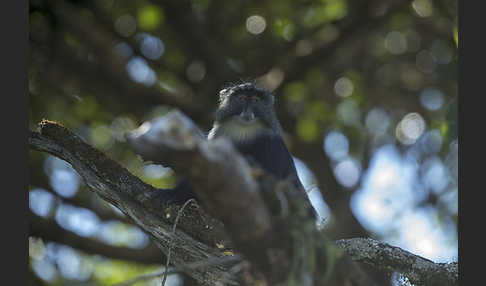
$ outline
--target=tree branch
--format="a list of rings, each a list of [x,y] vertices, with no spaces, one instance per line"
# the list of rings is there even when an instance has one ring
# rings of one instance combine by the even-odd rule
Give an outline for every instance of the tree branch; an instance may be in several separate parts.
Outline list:
[[[306,276],[314,280],[313,285],[375,285],[344,252],[317,230],[314,219],[309,216],[309,203],[304,193],[296,189],[288,182],[280,182],[262,174],[258,175],[226,140],[205,141],[193,123],[179,112],[172,112],[161,120],[143,125],[128,137],[129,142],[138,153],[151,159],[169,163],[175,170],[187,175],[196,186],[194,190],[200,198],[204,209],[209,209],[214,216],[222,221],[224,225],[209,216],[196,204],[187,205],[173,236],[171,224],[180,206],[169,205],[157,199],[156,190],[132,175],[125,169],[58,124],[47,121],[40,122],[40,132],[31,132],[29,138],[31,148],[50,153],[69,162],[85,180],[95,193],[118,208],[149,234],[157,246],[166,254],[170,245],[173,245],[171,261],[176,268],[182,269],[197,262],[220,259],[228,256],[228,247],[231,255],[241,253],[251,264],[231,273],[231,265],[208,265],[204,267],[191,269],[187,273],[205,285],[213,285],[223,281],[244,285],[290,283],[302,284]],[[425,259],[407,260],[408,256],[400,256],[397,261],[389,259],[390,267],[405,272],[405,265],[416,263],[430,266]],[[429,266],[417,274],[424,275],[430,271],[427,281],[449,281],[448,273]],[[384,244],[376,243],[369,247],[382,254]],[[422,276],[411,276],[412,281],[421,281]],[[386,263],[373,266],[385,267]],[[286,200],[285,208],[281,203]]]
[[[154,199],[153,195],[156,190],[131,174],[125,169],[99,151],[84,142],[77,136],[57,123],[43,120],[40,124],[40,133],[31,131],[29,137],[29,144],[31,148],[41,151],[50,153],[69,162],[82,177],[95,193],[118,208],[129,217],[140,227],[149,234],[160,249],[166,253],[171,238],[176,246],[172,251],[172,257],[171,262],[176,266],[182,266],[188,263],[214,257],[221,257],[225,255],[215,245],[225,240],[222,231],[218,231],[219,226],[212,220],[198,207],[188,208],[184,215],[187,219],[181,219],[175,236],[171,235],[171,226],[170,215],[177,207],[161,208],[161,202]],[[211,285],[228,276],[224,268],[220,267],[208,267],[203,269],[196,269],[190,274],[196,279],[204,283]],[[189,229],[191,233],[197,233],[196,240],[184,231]]]
[[[440,286],[449,286],[458,285],[458,266],[457,262],[449,263],[437,263],[416,255],[397,247],[368,238],[353,238],[351,239],[345,239],[336,241],[337,244],[356,261],[368,264],[379,269],[387,270],[392,269],[403,274],[415,285]]]

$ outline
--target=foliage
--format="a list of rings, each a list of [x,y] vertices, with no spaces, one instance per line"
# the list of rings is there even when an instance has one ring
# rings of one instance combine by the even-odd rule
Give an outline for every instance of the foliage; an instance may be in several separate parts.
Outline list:
[[[250,79],[275,92],[277,110],[290,151],[314,174],[304,180],[310,192],[317,185],[324,201],[320,204],[321,214],[326,217],[325,229],[333,239],[353,235],[369,235],[406,246],[414,251],[426,251],[407,242],[405,224],[381,224],[372,212],[363,213],[358,198],[362,198],[374,178],[386,185],[383,191],[389,199],[404,194],[410,201],[388,202],[398,210],[384,214],[400,220],[406,214],[422,214],[426,232],[440,232],[440,248],[457,248],[457,52],[459,37],[457,27],[457,1],[442,0],[386,1],[308,0],[252,1],[192,0],[149,1],[105,0],[63,1],[29,0],[29,125],[33,130],[42,118],[61,122],[95,147],[101,150],[146,182],[158,187],[171,187],[177,179],[172,171],[142,161],[128,148],[123,134],[144,122],[178,108],[190,116],[205,132],[209,129],[219,90],[227,83]],[[42,188],[58,199],[90,209],[100,218],[100,229],[104,218],[124,219],[88,192],[82,184],[71,198],[55,188],[57,182],[73,170],[50,162],[47,156],[30,152],[31,191]],[[399,165],[413,173],[409,178],[398,170],[399,184],[392,184],[397,177],[386,178],[376,170],[378,155],[384,149],[397,158]],[[103,285],[128,278],[128,269],[106,279],[99,279],[93,282]],[[335,131],[342,135],[340,144],[329,144],[337,148],[325,149],[326,142]],[[120,262],[108,259],[107,269]],[[56,206],[52,205],[51,218],[56,218]],[[149,270],[141,267],[138,274]]]

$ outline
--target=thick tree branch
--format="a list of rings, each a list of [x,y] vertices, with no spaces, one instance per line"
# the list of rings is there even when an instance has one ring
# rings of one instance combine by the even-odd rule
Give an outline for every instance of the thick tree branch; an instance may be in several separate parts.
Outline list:
[[[229,141],[222,139],[209,142],[203,137],[198,135],[198,129],[193,123],[177,111],[169,114],[149,128],[145,125],[128,137],[128,141],[138,154],[149,160],[160,163],[168,164],[174,168],[176,172],[190,176],[196,191],[206,207],[214,215],[223,221],[235,240],[239,242],[258,241],[268,234],[270,227],[270,216],[258,191],[258,187],[250,172],[250,168],[244,158],[238,155]],[[263,251],[263,249],[257,249],[257,253]],[[238,213],[243,215],[233,215]]]
[[[172,257],[171,262],[176,266],[182,266],[188,263],[214,257],[224,256],[216,246],[223,238],[212,220],[208,219],[197,206],[183,214],[188,216],[186,220],[182,219],[179,223],[181,227],[177,229],[175,237],[171,235],[171,229],[170,214],[175,210],[171,208],[161,209],[162,204],[154,199],[153,195],[156,190],[131,174],[124,168],[84,142],[77,136],[58,124],[44,120],[40,125],[41,132],[30,132],[29,139],[30,147],[37,150],[50,153],[69,162],[84,179],[95,193],[118,208],[129,217],[135,221],[137,225],[149,234],[165,254],[169,243],[173,239],[175,247],[172,251]],[[228,279],[228,275],[223,267],[210,267],[203,269],[197,269],[190,273],[192,277],[204,283],[213,284],[222,279]],[[183,229],[188,229],[197,234],[198,241],[187,234]]]
[[[368,238],[355,238],[351,239],[345,239],[336,241],[337,244],[356,261],[365,263],[373,266],[379,269],[387,270],[392,269],[403,274],[415,285],[440,286],[449,286],[458,285],[458,266],[457,262],[451,263],[437,263],[416,255],[397,247]]]

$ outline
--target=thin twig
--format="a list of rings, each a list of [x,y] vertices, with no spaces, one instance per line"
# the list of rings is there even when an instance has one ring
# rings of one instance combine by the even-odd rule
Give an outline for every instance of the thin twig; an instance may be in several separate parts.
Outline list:
[[[164,286],[167,278],[169,265],[171,256],[171,251],[173,247],[173,238],[175,235],[175,233],[179,218],[182,216],[183,211],[188,204],[193,201],[195,202],[195,199],[191,198],[192,199],[187,200],[184,204],[179,210],[173,226],[172,229],[172,233],[171,238],[169,244],[167,258],[164,276],[161,285]]]

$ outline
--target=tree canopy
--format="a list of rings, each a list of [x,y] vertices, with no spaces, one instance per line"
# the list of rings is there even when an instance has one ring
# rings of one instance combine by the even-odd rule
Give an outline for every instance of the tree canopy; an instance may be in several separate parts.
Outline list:
[[[253,81],[275,94],[277,114],[283,128],[286,144],[294,156],[300,177],[319,216],[317,227],[330,241],[366,237],[390,244],[437,263],[457,262],[457,95],[457,66],[458,62],[457,1],[441,0],[388,1],[304,0],[261,1],[171,0],[158,1],[94,0],[65,1],[29,0],[29,123],[31,131],[39,130],[38,124],[44,119],[58,122],[149,186],[167,188],[174,186],[178,176],[171,161],[154,163],[141,159],[127,140],[126,132],[177,109],[188,117],[205,133],[209,130],[220,90],[229,83]],[[32,285],[56,285],[88,282],[92,285],[111,285],[163,269],[166,258],[145,230],[123,211],[123,207],[90,190],[94,188],[62,155],[35,146],[61,139],[45,131],[46,137],[32,137],[29,161],[29,195],[30,217],[29,250]],[[360,261],[361,268],[382,285],[405,285],[410,282],[396,268],[379,270]],[[168,277],[167,285],[189,285],[194,282],[182,271]],[[160,285],[160,277],[140,281],[133,285]]]

